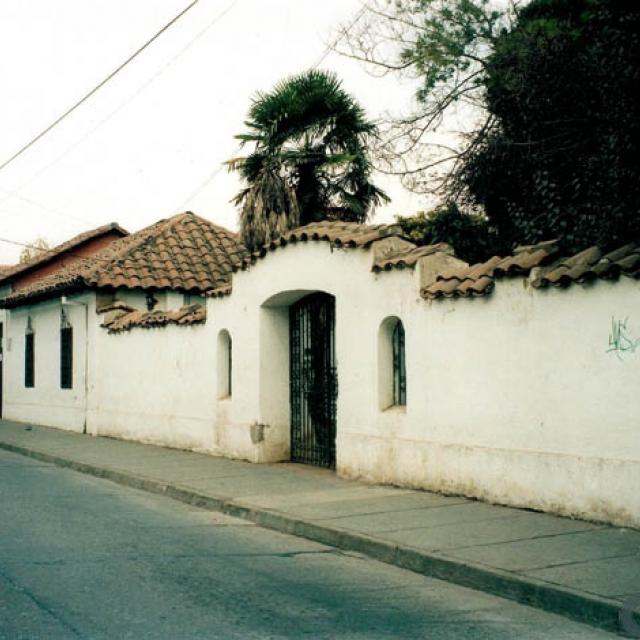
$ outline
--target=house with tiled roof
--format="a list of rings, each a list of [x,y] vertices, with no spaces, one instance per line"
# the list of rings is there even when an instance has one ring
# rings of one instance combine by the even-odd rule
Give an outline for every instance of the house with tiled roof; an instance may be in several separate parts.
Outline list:
[[[14,265],[0,266],[0,297],[4,297],[11,293],[30,286],[37,281],[73,264],[82,258],[89,257],[108,246],[113,241],[128,235],[128,232],[116,223],[109,223],[82,233],[49,250],[43,250],[27,262]]]
[[[13,345],[7,366],[18,372],[5,403],[10,418],[260,462],[292,461],[331,468],[343,476],[442,492],[628,526],[640,527],[640,498],[636,490],[640,476],[640,243],[632,240],[610,252],[594,247],[569,255],[557,240],[524,247],[474,266],[464,263],[447,244],[419,247],[405,238],[399,226],[320,222],[289,231],[257,252],[249,253],[233,233],[191,214],[182,214],[113,243],[106,251],[1,302],[9,314]],[[73,390],[67,397],[58,388],[63,373],[36,368],[27,389],[27,354],[37,350],[41,334],[49,364],[59,358],[62,330],[71,323],[75,341],[87,321],[90,352],[74,341]]]
[[[114,222],[81,233],[57,246],[52,249],[40,251],[32,259],[25,262],[13,265],[0,265],[0,300],[14,293],[32,286],[39,280],[46,278],[84,258],[92,255],[103,249],[115,240],[127,235],[127,231]],[[0,416],[2,416],[2,406],[3,366],[2,337],[5,333],[6,313],[0,308]]]
[[[5,417],[86,432],[92,407],[91,393],[109,381],[111,374],[103,364],[110,346],[105,340],[108,332],[99,326],[111,321],[127,310],[127,325],[162,326],[173,323],[180,325],[201,323],[205,320],[204,292],[230,283],[232,268],[243,259],[246,252],[235,234],[191,213],[183,213],[157,223],[130,235],[115,224],[109,228],[118,231],[118,237],[93,253],[84,252],[73,243],[73,260],[37,279],[26,280],[27,267],[20,270],[21,281],[15,271],[8,276],[18,286],[0,301],[0,305],[8,314],[5,331],[5,371],[16,374],[5,376],[3,413]],[[57,255],[67,255],[73,240],[49,251],[41,263]],[[131,379],[132,388],[142,389],[145,382]],[[117,399],[114,406],[122,406],[122,399]],[[133,352],[127,359],[136,358]]]

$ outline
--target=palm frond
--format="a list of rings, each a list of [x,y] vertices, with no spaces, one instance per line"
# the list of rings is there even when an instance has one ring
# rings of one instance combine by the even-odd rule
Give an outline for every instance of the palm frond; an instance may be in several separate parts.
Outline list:
[[[270,92],[258,92],[253,98],[245,125],[248,131],[235,137],[243,143],[254,143],[254,151],[247,156],[226,161],[230,170],[238,171],[247,184],[247,188],[238,193],[234,201],[241,209],[241,226],[251,225],[254,229],[242,232],[248,245],[266,242],[278,229],[289,228],[296,220],[304,223],[340,213],[345,219],[366,220],[374,206],[388,200],[387,195],[370,182],[371,168],[367,147],[369,139],[377,134],[376,125],[368,120],[364,111],[353,97],[345,91],[336,75],[327,71],[312,70],[279,81]]]

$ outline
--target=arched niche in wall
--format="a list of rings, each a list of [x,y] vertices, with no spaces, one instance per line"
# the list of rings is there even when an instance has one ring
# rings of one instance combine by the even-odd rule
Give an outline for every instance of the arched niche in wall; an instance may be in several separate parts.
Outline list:
[[[228,331],[224,329],[219,332],[217,342],[217,399],[223,399],[232,396],[232,340]]]
[[[379,328],[378,337],[378,399],[379,409],[383,410],[395,406],[406,406],[406,375],[405,352],[405,333],[402,321],[396,316],[389,316],[383,320]]]

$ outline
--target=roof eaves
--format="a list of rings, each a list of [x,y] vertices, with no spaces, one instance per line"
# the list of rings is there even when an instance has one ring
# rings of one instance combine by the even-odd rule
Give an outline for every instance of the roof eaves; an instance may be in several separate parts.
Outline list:
[[[22,306],[33,304],[57,297],[64,294],[75,293],[91,288],[86,285],[82,278],[78,278],[73,280],[50,287],[29,292],[22,293],[18,292],[0,300],[0,308],[9,309],[13,309]]]
[[[0,283],[11,281],[14,277],[28,272],[33,269],[43,266],[60,255],[71,252],[86,243],[108,233],[115,231],[125,237],[129,235],[128,231],[115,222],[112,222],[90,230],[83,232],[64,242],[48,250],[41,255],[25,263],[14,265],[14,268],[9,272],[4,274],[0,273]]]

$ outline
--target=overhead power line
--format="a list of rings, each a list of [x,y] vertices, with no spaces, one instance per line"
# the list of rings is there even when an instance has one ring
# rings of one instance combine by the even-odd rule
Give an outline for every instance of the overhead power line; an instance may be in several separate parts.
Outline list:
[[[364,15],[368,8],[368,2],[364,2],[360,10],[356,14],[350,23],[340,31],[333,41],[327,44],[322,54],[311,68],[316,68],[321,64],[322,64],[331,51],[334,50],[337,45],[347,32],[349,32]]]
[[[40,169],[27,180],[11,191],[3,190],[5,194],[0,200],[0,204],[13,197],[25,199],[17,194],[37,178],[54,166],[96,132],[100,128],[137,98],[200,39],[220,20],[235,7],[239,0],[233,0],[224,10],[217,14],[199,31],[176,53],[166,62],[131,95],[78,139],[50,162]],[[75,216],[67,215],[66,217],[78,220]],[[36,203],[38,207],[47,208]]]
[[[131,95],[116,108],[89,130],[79,139],[68,147],[51,161],[39,170],[26,181],[10,191],[1,189],[5,194],[0,200],[0,204],[15,197],[57,214],[71,219],[88,223],[89,221],[57,210],[53,210],[49,207],[28,199],[17,194],[37,178],[54,166],[91,136],[101,127],[132,102],[182,56],[218,22],[238,4],[239,0],[233,0],[224,10],[217,14],[199,31],[176,53],[166,62]]]
[[[46,253],[54,252],[57,247],[49,248],[45,248],[34,245],[0,237],[0,241],[9,244],[43,252]],[[83,255],[65,251],[64,254],[70,256],[86,259],[88,258],[95,261],[105,262],[105,263],[113,261],[105,258],[96,257],[95,255]],[[11,266],[17,266],[16,264]]]
[[[48,206],[30,198],[20,195],[17,191],[13,192],[8,192],[1,188],[0,191],[4,192],[5,196],[0,199],[0,206],[8,199],[15,198],[25,203],[58,216],[86,224],[92,224],[88,219],[76,216],[56,208]]]
[[[183,16],[194,6],[200,1],[194,0],[166,24],[123,62],[119,65],[100,82],[51,123],[0,165],[0,172],[14,161],[48,133],[65,119],[111,80],[141,53],[146,49],[157,39]]]

